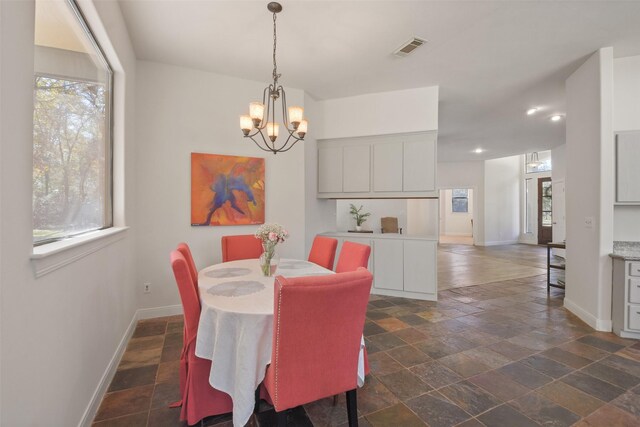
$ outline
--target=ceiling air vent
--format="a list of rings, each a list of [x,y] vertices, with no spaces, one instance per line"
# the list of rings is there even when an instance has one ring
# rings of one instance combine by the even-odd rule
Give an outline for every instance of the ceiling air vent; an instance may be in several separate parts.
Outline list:
[[[406,56],[413,52],[413,51],[427,42],[426,39],[419,38],[414,36],[406,42],[401,45],[397,50],[392,53],[397,56],[402,57]]]

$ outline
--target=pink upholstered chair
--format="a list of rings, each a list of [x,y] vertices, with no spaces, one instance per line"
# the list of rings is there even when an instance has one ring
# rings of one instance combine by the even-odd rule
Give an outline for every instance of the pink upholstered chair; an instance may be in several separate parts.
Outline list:
[[[182,254],[186,261],[188,266],[191,277],[197,292],[198,276],[198,272],[188,244],[183,242],[178,245],[177,250]]]
[[[209,375],[211,368],[211,361],[197,357],[195,353],[196,338],[201,308],[196,288],[193,282],[188,262],[179,250],[171,253],[170,259],[175,278],[177,283],[184,312],[185,333],[183,349],[180,361],[180,388],[181,400],[171,406],[182,406],[180,420],[186,420],[189,425],[193,425],[205,417],[232,412],[232,402],[230,396],[213,388],[209,383]]]
[[[339,273],[357,270],[360,267],[367,268],[371,250],[370,246],[347,241],[345,241],[342,246],[335,272]]]
[[[262,251],[262,247],[261,240],[257,239],[254,235],[234,235],[232,236],[223,236],[221,241],[222,245],[222,261],[225,262],[237,260],[260,258]]]
[[[273,338],[271,363],[267,369],[264,385],[270,396],[277,414],[278,426],[286,425],[286,410],[307,403],[346,392],[349,426],[357,426],[357,401],[356,396],[358,361],[367,305],[373,277],[365,268],[358,271],[324,276],[311,276],[292,278],[276,277],[275,285]]]
[[[315,236],[308,259],[308,261],[312,262],[325,268],[331,270],[333,270],[336,249],[338,243],[337,239],[320,236]]]

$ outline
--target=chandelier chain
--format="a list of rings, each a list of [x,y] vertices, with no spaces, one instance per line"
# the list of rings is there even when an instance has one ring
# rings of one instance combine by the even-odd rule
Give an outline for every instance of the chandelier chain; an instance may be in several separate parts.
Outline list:
[[[277,72],[276,53],[277,42],[276,25],[277,15],[274,11],[273,16],[273,67],[274,65],[273,72],[274,86],[274,90],[276,90],[277,83],[280,76]]]

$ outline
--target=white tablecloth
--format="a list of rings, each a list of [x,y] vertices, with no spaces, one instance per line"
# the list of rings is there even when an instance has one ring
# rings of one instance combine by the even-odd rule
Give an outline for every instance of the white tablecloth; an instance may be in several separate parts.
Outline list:
[[[274,293],[274,278],[263,276],[257,259],[249,259],[218,264],[201,270],[198,279],[201,303],[202,306],[195,352],[197,356],[213,361],[209,379],[210,383],[213,387],[230,395],[233,402],[233,423],[235,427],[242,427],[247,423],[252,414],[255,402],[255,390],[264,378],[266,368],[271,361]],[[333,274],[333,272],[308,261],[282,259],[275,274],[287,277]],[[362,341],[358,367],[358,386],[364,385],[364,364],[363,355],[364,341]]]

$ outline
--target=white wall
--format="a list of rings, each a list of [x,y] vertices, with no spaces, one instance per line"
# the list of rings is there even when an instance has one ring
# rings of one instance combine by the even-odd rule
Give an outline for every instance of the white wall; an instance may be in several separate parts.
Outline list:
[[[407,224],[405,234],[434,237],[438,237],[439,199],[407,199]]]
[[[138,114],[136,131],[138,166],[137,198],[138,248],[138,283],[152,282],[152,293],[143,295],[141,307],[154,307],[180,304],[178,294],[168,261],[169,254],[179,242],[185,241],[190,245],[199,268],[222,261],[220,240],[223,235],[254,233],[258,226],[191,227],[190,222],[190,154],[194,152],[261,157],[265,158],[266,201],[265,222],[278,222],[288,229],[291,237],[277,248],[282,257],[305,258],[305,143],[299,143],[285,154],[274,155],[259,150],[251,140],[243,138],[238,125],[238,116],[248,108],[248,103],[261,94],[265,83],[250,81],[168,65],[138,61],[136,100]],[[304,105],[304,96],[301,90],[287,89],[287,97],[290,105]]]
[[[39,425],[44,423],[61,426],[78,425],[136,311],[136,295],[134,289],[134,273],[136,258],[134,251],[134,228],[127,231],[123,239],[36,279],[30,259],[32,252],[31,196],[32,182],[32,101],[34,58],[34,2],[29,0],[0,2],[0,75],[0,122],[12,125],[0,127],[0,136],[3,155],[0,161],[0,200],[12,202],[2,204],[0,251],[2,255],[0,269],[1,302],[0,319],[2,340],[1,369],[2,383],[0,424],[8,426]],[[114,168],[116,221],[120,225],[132,225],[134,174],[135,169],[132,137],[135,60],[118,4],[111,2],[99,2],[95,7],[86,0],[78,3],[116,70],[116,108]]]
[[[562,181],[566,184],[566,144],[559,145],[551,150],[552,164],[553,169],[551,174],[553,182]],[[564,219],[554,219],[554,221],[560,221],[560,225],[553,226],[556,231],[560,227],[561,231],[557,232],[558,235],[554,235],[554,241],[566,240],[566,208],[565,206]],[[567,252],[563,249],[553,249],[553,253],[564,258]],[[554,196],[557,196],[558,192],[554,192]],[[563,194],[562,197],[567,198]],[[561,224],[563,220],[565,224]],[[565,188],[565,195],[566,193],[566,186]]]
[[[321,125],[316,131],[316,139],[324,139],[390,134],[438,130],[438,86],[427,87],[397,91],[375,93],[349,97],[319,101],[322,116]]]
[[[508,244],[517,242],[520,232],[520,188],[522,164],[522,156],[513,156],[489,160],[485,161],[484,190],[484,245]]]
[[[305,176],[305,231],[306,235],[305,248],[305,253],[309,254],[314,237],[319,233],[336,230],[336,200],[324,199],[320,199],[316,198],[318,173],[317,154],[316,129],[321,129],[322,116],[318,107],[318,102],[305,92],[304,99],[305,116],[309,119],[311,126],[303,144],[305,160],[304,166]]]
[[[556,147],[551,150],[552,166],[551,176],[553,181],[565,180],[566,176],[566,143]]]
[[[437,184],[440,189],[455,188],[469,188],[473,189],[474,195],[473,205],[474,219],[473,231],[474,241],[475,245],[485,245],[485,217],[484,213],[485,199],[485,186],[484,182],[485,168],[485,161],[472,161],[470,162],[439,162],[437,165]]]
[[[614,71],[614,131],[640,130],[640,56],[616,58],[613,65]],[[614,206],[614,240],[623,241],[640,241],[640,206]]]
[[[611,330],[611,261],[608,255],[612,250],[613,242],[614,165],[613,156],[613,48],[603,48],[596,52],[566,80],[567,113],[566,122],[566,222],[567,258],[565,306],[594,328],[601,330]],[[593,219],[593,226],[589,227],[584,220],[588,217]]]
[[[440,235],[459,236],[472,236],[472,225],[471,221],[473,218],[473,189],[469,189],[468,194],[468,212],[452,212],[452,189],[446,189],[441,191],[441,200]]]

